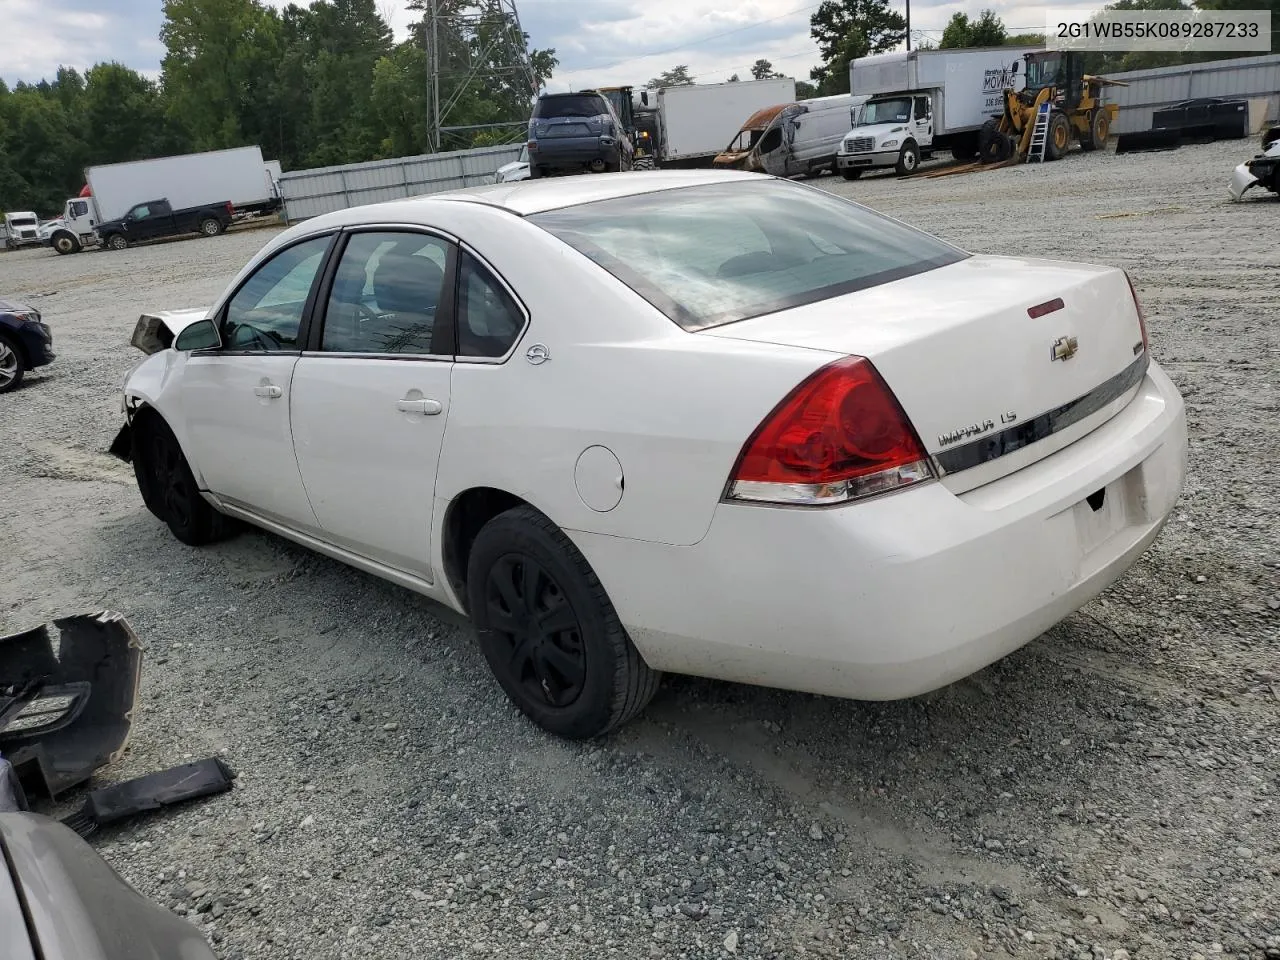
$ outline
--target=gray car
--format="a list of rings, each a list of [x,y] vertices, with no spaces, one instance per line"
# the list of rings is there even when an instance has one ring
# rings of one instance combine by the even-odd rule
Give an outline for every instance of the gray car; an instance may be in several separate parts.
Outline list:
[[[30,813],[0,813],[0,956],[7,960],[215,960],[215,954],[194,926],[138,894],[76,832],[50,818]]]

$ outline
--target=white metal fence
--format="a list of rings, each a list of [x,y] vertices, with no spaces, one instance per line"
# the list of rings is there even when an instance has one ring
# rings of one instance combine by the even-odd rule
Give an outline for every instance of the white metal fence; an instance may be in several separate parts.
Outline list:
[[[286,220],[291,223],[352,206],[405,198],[490,183],[498,168],[518,158],[522,144],[516,144],[288,172],[281,174],[280,181]]]
[[[1280,53],[1263,56],[1231,59],[1111,74],[1106,74],[1109,78],[1127,82],[1131,86],[1107,88],[1108,99],[1121,107],[1114,130],[1115,134],[1150,130],[1153,112],[1186,100],[1207,97],[1268,99],[1267,118],[1274,121],[1280,114]]]

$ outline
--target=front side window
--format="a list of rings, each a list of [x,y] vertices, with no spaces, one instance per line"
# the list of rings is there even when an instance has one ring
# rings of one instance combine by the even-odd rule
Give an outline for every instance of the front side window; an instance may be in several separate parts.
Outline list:
[[[81,201],[76,201],[71,204],[71,213],[73,218],[77,218],[85,216],[88,212],[88,206],[87,202]]]
[[[533,215],[527,218],[588,257],[687,330],[699,330],[823,300],[928,271],[965,258],[969,255],[939,240],[861,206],[816,189],[786,182],[766,180],[681,188],[590,203]],[[851,324],[864,319],[850,314]]]
[[[149,215],[149,206],[146,204],[142,204],[137,206],[130,211],[129,216],[132,219],[142,219]]]
[[[230,300],[222,321],[222,341],[228,351],[299,351],[298,335],[308,296],[331,239],[328,235],[298,243],[280,252],[257,269]]]
[[[438,308],[442,301],[449,247],[446,241],[423,234],[390,231],[354,234],[349,241],[336,272],[325,315],[321,349],[326,352],[423,355],[443,352],[433,342]]]
[[[920,120],[926,119],[930,113],[930,107],[928,98],[924,97],[919,97],[915,99],[915,119]]]
[[[473,257],[464,251],[461,256],[458,304],[458,355],[463,356],[496,358],[504,356],[511,348],[523,328],[524,317],[516,303],[497,280]]]

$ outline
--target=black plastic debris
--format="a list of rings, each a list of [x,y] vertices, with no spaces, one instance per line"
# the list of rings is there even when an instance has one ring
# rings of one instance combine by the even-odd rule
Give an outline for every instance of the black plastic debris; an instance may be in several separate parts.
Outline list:
[[[62,823],[87,838],[100,827],[181,803],[230,791],[235,775],[220,758],[210,758],[137,778],[90,792],[84,805],[79,811],[64,818]]]
[[[29,798],[43,796],[55,800],[65,792],[88,781],[95,771],[118,759],[128,743],[141,674],[142,647],[123,615],[107,611],[62,618],[23,633],[0,637],[0,749]]]

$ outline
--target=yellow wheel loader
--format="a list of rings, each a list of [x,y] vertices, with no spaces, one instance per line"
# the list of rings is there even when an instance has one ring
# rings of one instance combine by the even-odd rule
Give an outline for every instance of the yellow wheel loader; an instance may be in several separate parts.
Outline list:
[[[1048,105],[1042,148],[1036,142],[1035,153],[1043,149],[1043,160],[1057,160],[1067,152],[1074,138],[1085,151],[1094,151],[1105,146],[1119,109],[1116,104],[1106,102],[1105,89],[1110,86],[1128,86],[1122,82],[1084,74],[1081,54],[1071,51],[1040,51],[1025,55],[1025,86],[1022,90],[1005,89],[1004,115],[987,121],[980,133],[980,156],[983,163],[1020,162],[1033,152],[1033,136],[1043,105]]]

